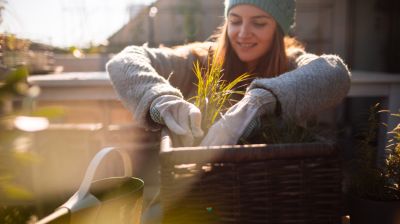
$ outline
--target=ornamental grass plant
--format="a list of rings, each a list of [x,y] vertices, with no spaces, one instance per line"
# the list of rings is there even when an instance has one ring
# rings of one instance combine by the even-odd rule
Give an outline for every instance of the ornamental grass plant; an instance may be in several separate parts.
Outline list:
[[[392,136],[390,140],[389,139],[389,144],[386,148],[387,155],[387,159],[385,161],[386,168],[384,174],[386,176],[387,182],[386,187],[393,193],[391,199],[398,201],[400,201],[400,123],[391,131],[387,133]],[[396,114],[392,114],[392,116],[400,117],[400,113]]]
[[[213,56],[209,53],[206,67],[203,67],[199,61],[195,61],[193,70],[197,80],[197,95],[190,99],[200,110],[202,113],[202,130],[207,131],[211,126],[235,101],[231,98],[235,94],[243,95],[245,91],[240,91],[236,90],[240,84],[247,80],[252,76],[248,73],[245,73],[238,76],[231,83],[223,79],[223,63],[217,59],[215,55]]]
[[[269,115],[265,115],[260,118],[258,122],[258,127],[256,127],[257,131],[253,131],[248,137],[239,139],[241,144],[266,144],[297,143],[315,142],[320,140],[327,141],[327,139],[322,139],[322,136],[317,136],[317,127],[310,125],[306,127],[301,126],[297,124],[294,120],[284,120],[279,117]]]
[[[392,130],[388,131],[388,144],[385,149],[385,158],[381,164],[379,161],[377,150],[377,148],[374,143],[378,128],[377,113],[388,113],[388,111],[378,111],[378,105],[375,105],[370,111],[367,128],[361,135],[362,139],[356,149],[354,161],[351,161],[350,167],[352,167],[351,172],[350,192],[356,197],[378,201],[400,201],[400,123]],[[399,113],[395,114],[388,114],[391,116],[400,117]]]

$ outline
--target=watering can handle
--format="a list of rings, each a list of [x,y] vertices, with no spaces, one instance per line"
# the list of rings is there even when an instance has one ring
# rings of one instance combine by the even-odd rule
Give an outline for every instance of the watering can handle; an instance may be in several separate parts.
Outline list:
[[[92,182],[93,182],[94,177],[95,173],[101,162],[107,155],[114,151],[118,152],[121,157],[123,161],[124,169],[124,176],[128,177],[132,176],[132,170],[131,161],[129,156],[126,152],[122,150],[116,149],[113,147],[107,147],[99,151],[91,161],[87,170],[86,171],[85,175],[77,193],[79,198],[81,198],[85,196],[88,192]]]
[[[80,186],[78,191],[65,203],[61,206],[52,214],[37,222],[39,224],[45,224],[50,223],[54,220],[67,214],[72,211],[77,210],[88,205],[92,205],[100,202],[96,198],[89,193],[89,190],[94,178],[95,173],[102,160],[109,154],[114,151],[118,152],[121,157],[123,161],[124,169],[124,175],[128,177],[132,176],[132,170],[131,161],[129,155],[125,151],[111,147],[107,147],[99,151],[94,157],[91,161]]]
[[[129,155],[125,151],[117,149],[113,147],[107,147],[99,151],[91,161],[80,186],[78,190],[62,207],[66,207],[66,208],[70,209],[79,201],[84,199],[87,194],[88,196],[89,189],[94,178],[95,173],[102,160],[110,153],[114,151],[118,152],[121,157],[123,161],[124,169],[124,175],[128,177],[132,176],[132,170],[131,161]]]

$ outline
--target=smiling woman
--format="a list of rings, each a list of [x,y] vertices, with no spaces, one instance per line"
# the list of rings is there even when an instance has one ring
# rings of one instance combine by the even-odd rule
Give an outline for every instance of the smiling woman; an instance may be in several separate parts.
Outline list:
[[[203,146],[235,144],[244,133],[251,133],[257,125],[253,125],[263,115],[303,123],[321,111],[337,105],[345,97],[350,86],[350,74],[346,66],[339,57],[332,55],[319,56],[306,53],[296,40],[286,36],[294,22],[295,0],[225,0],[225,23],[215,42],[192,44],[173,49],[167,48],[153,48],[129,46],[108,62],[107,69],[114,87],[122,101],[133,114],[138,124],[150,130],[157,130],[165,126],[178,136],[183,142],[192,143],[194,138],[198,138]],[[217,122],[213,124],[203,139],[200,125],[202,117],[200,109],[183,99],[192,97],[196,91],[193,63],[198,60],[206,66],[210,55],[222,64],[223,79],[229,82],[235,79],[239,74],[251,73],[255,79],[249,79],[242,88],[247,90],[245,96],[225,112]]]
[[[248,70],[254,70],[258,63],[258,61],[265,53],[270,51],[273,40],[275,36],[277,27],[274,19],[266,12],[252,5],[242,5],[244,6],[234,8],[229,12],[228,19],[229,23],[227,32],[230,43],[240,59],[242,61],[246,64]]]

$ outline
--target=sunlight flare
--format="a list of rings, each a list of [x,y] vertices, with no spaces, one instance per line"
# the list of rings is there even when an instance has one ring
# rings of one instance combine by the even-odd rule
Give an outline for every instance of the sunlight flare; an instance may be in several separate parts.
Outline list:
[[[43,117],[36,117],[22,116],[18,116],[14,121],[14,126],[20,130],[28,132],[32,132],[41,131],[47,129],[49,125],[49,122],[47,118]]]

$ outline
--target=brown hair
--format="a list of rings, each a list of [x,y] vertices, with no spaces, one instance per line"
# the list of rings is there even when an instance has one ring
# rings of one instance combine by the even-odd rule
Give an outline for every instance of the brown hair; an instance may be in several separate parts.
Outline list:
[[[237,76],[246,72],[250,72],[253,76],[260,77],[275,77],[287,71],[288,71],[288,59],[286,51],[291,47],[296,47],[303,48],[302,44],[292,37],[285,36],[280,28],[276,29],[271,47],[271,49],[259,60],[260,62],[253,71],[248,71],[244,62],[242,62],[234,51],[229,41],[227,33],[227,22],[219,29],[219,34],[216,34],[217,39],[216,52],[216,56],[218,61],[223,63],[224,73],[224,80],[231,81]]]

